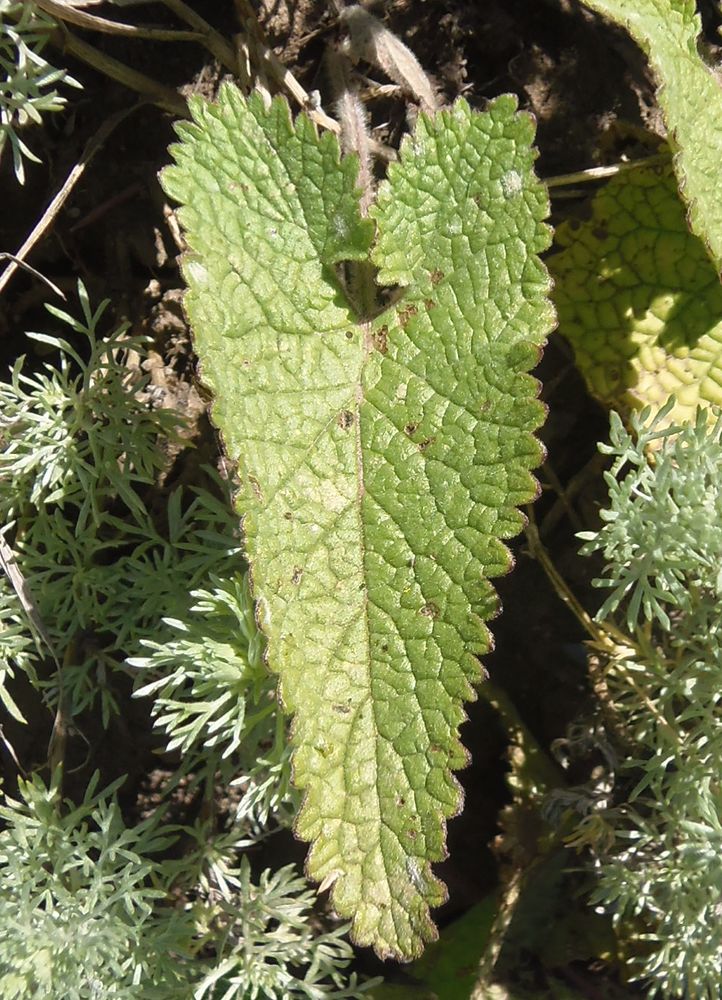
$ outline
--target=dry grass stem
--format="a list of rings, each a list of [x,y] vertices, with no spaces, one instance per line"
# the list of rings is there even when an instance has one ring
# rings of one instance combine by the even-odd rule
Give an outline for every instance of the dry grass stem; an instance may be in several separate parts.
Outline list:
[[[104,33],[142,39],[148,39],[158,41],[204,41],[204,36],[201,32],[137,26],[111,20],[91,14],[78,7],[59,0],[35,0],[37,7],[57,20],[74,24],[79,27]]]
[[[177,117],[185,117],[187,113],[186,102],[177,92],[112,58],[74,35],[65,27],[61,25],[64,50],[106,75],[140,94],[148,100]]]
[[[341,131],[339,123],[327,114],[283,64],[264,40],[262,30],[249,0],[235,0],[239,18],[245,32],[253,44],[251,51],[256,50],[256,70],[267,70],[280,88],[287,92],[317,125],[337,134]]]
[[[6,255],[13,258],[0,277],[0,294],[4,291],[13,275],[24,263],[25,259],[48,233],[60,211],[83,174],[90,161],[119,124],[131,113],[143,104],[136,104],[115,114],[105,120],[100,128],[88,142],[79,161],[73,167],[65,181],[44,212],[25,241],[15,255]]]
[[[177,17],[202,36],[203,43],[225,68],[235,75],[237,71],[237,65],[236,56],[233,45],[229,42],[192,8],[182,0],[162,0],[166,7],[170,9]]]

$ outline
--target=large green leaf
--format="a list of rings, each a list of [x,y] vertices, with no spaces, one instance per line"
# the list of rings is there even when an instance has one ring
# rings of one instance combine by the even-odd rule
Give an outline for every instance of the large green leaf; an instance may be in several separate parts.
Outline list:
[[[688,205],[690,224],[693,232],[704,241],[718,270],[722,269],[722,106],[722,87],[710,68],[701,59],[697,51],[697,41],[700,31],[700,20],[694,0],[583,0],[586,6],[624,27],[644,51],[659,85],[658,98],[675,153],[674,163],[682,195]]]
[[[352,919],[354,938],[386,956],[413,957],[436,933],[428,910],[446,897],[429,864],[445,856],[445,820],[461,809],[461,790],[450,772],[467,761],[457,731],[482,670],[475,656],[490,648],[485,621],[498,610],[489,577],[508,570],[511,558],[500,540],[515,535],[523,521],[515,506],[534,497],[533,469],[542,452],[532,433],[544,419],[535,380],[528,375],[552,322],[547,275],[536,255],[548,245],[546,194],[533,175],[533,123],[505,96],[477,115],[463,101],[432,119],[422,117],[382,187],[370,222],[359,215],[355,158],[340,161],[335,137],[318,135],[303,115],[292,125],[286,105],[276,100],[270,110],[226,85],[215,104],[192,101],[193,123],[180,124],[174,165],[164,172],[164,187],[178,201],[191,252],[185,260],[186,303],[206,381],[215,393],[214,416],[242,482],[239,499],[260,622],[268,638],[268,666],[279,673],[282,703],[294,716],[294,778],[306,797],[295,830],[313,844],[306,867],[311,878],[333,885],[333,905]],[[379,237],[373,255],[382,283],[406,286],[399,298],[371,321],[354,314],[337,262],[368,258],[375,225]]]
[[[579,366],[592,393],[607,406],[625,412],[648,405],[660,408],[673,393],[676,401],[666,420],[671,423],[693,419],[698,405],[722,404],[722,285],[701,241],[689,232],[671,168],[639,169],[615,177],[596,194],[589,222],[568,222],[559,227],[554,240],[561,250],[549,264],[556,281],[554,296],[559,315],[559,330],[571,342]]]

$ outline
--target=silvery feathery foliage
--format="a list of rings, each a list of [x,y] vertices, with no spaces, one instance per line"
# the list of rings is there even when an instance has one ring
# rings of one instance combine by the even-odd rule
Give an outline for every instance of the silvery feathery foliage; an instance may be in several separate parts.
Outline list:
[[[36,157],[20,136],[19,129],[30,123],[40,124],[44,113],[62,110],[66,100],[55,89],[58,83],[80,86],[64,69],[57,69],[47,62],[43,53],[54,23],[29,0],[0,0],[0,155],[8,142],[12,151],[15,174],[21,184],[24,180],[23,156],[37,162]]]
[[[238,750],[245,734],[274,712],[274,704],[269,698],[252,719],[247,719],[245,694],[252,689],[257,705],[271,689],[270,678],[262,663],[262,640],[256,626],[247,578],[244,573],[226,581],[214,580],[214,591],[193,591],[194,604],[189,610],[188,621],[167,618],[164,623],[175,633],[169,641],[161,643],[146,639],[142,644],[152,655],[130,659],[130,665],[162,674],[136,691],[138,696],[155,695],[153,711],[158,725],[169,737],[167,750],[187,754],[198,745],[204,751],[219,750],[223,758]]]
[[[349,976],[344,971],[352,956],[351,946],[342,937],[344,927],[319,935],[313,933],[309,919],[315,895],[290,865],[275,872],[266,871],[261,875],[258,885],[252,884],[249,861],[244,857],[239,867],[225,872],[224,885],[214,894],[215,904],[209,912],[217,954],[213,969],[208,972],[195,990],[193,1000],[291,1000],[296,997],[314,1000],[353,998],[361,996],[378,984],[378,979],[359,984],[355,973]]]
[[[0,995],[5,1000],[203,1000],[240,1000],[300,998],[338,1000],[363,996],[376,982],[361,984],[345,970],[353,954],[341,927],[319,935],[310,920],[314,894],[289,865],[276,872],[264,871],[255,883],[245,858],[237,865],[234,838],[209,839],[201,828],[194,831],[200,848],[179,862],[162,860],[177,831],[149,819],[127,828],[113,795],[123,778],[98,794],[96,773],[80,806],[61,799],[56,781],[48,789],[39,778],[20,783],[21,795],[17,800],[5,797],[0,813],[5,827],[0,834],[0,935]],[[197,876],[192,902],[180,903],[189,876]]]
[[[122,781],[96,795],[97,773],[81,805],[62,803],[56,782],[48,789],[39,778],[20,783],[21,799],[4,798],[0,813],[5,827],[0,835],[0,935],[0,995],[6,1000],[45,1000],[61,996],[69,1000],[111,997],[123,1000],[155,995],[173,997],[188,996],[180,959],[190,954],[195,931],[191,915],[171,906],[161,864],[152,858],[173,839],[156,832],[146,821],[129,830],[124,824],[112,793]]]
[[[162,638],[168,631],[161,618],[188,611],[191,589],[208,581],[212,571],[231,574],[239,563],[238,525],[219,482],[219,493],[172,491],[161,514],[148,508],[148,491],[168,461],[163,444],[177,435],[183,419],[172,410],[154,407],[146,392],[148,379],[140,367],[127,364],[130,351],[142,358],[146,345],[123,327],[102,338],[96,332],[107,302],[94,311],[80,286],[81,319],[49,307],[51,313],[74,332],[77,349],[66,340],[41,334],[29,335],[57,353],[58,361],[28,375],[23,357],[16,362],[8,383],[0,383],[0,523],[31,595],[60,670],[38,671],[38,663],[48,656],[47,643],[29,641],[27,612],[5,578],[0,578],[0,632],[7,657],[0,667],[0,699],[16,717],[20,715],[9,694],[8,682],[19,668],[42,690],[51,707],[59,701],[61,683],[65,709],[72,715],[99,704],[105,724],[117,709],[112,678],[125,656],[139,651],[142,638]]]
[[[193,591],[194,602],[184,619],[163,619],[171,633],[165,641],[141,640],[146,655],[130,658],[128,664],[153,679],[136,689],[136,697],[152,697],[155,726],[165,734],[167,752],[181,751],[186,770],[219,772],[232,786],[240,788],[242,795],[234,820],[260,836],[272,821],[289,826],[297,810],[298,798],[290,783],[290,747],[285,719],[277,709],[275,679],[270,676],[263,662],[263,642],[256,621],[246,573],[223,580],[212,579],[213,589]]]
[[[648,409],[632,419],[631,434],[613,414],[610,444],[601,449],[615,458],[608,476],[609,502],[600,532],[586,535],[585,552],[601,551],[607,565],[600,586],[611,591],[597,618],[613,621],[620,616],[629,633],[629,643],[610,659],[606,676],[612,705],[628,744],[627,771],[635,784],[626,804],[607,814],[606,829],[614,829],[614,848],[600,851],[596,902],[602,904],[640,940],[639,955],[633,961],[637,975],[648,980],[651,995],[713,1000],[722,996],[722,950],[718,939],[722,909],[722,492],[722,417],[710,426],[708,412],[699,412],[694,425],[660,429],[671,402],[654,418]]]

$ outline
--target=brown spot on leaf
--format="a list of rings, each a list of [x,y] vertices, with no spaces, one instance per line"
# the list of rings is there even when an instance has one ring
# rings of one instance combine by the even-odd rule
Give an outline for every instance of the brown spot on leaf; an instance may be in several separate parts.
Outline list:
[[[430,280],[435,287],[445,277],[444,272],[439,269],[435,269],[430,275]]]
[[[289,521],[293,519],[293,515],[292,512],[288,511],[284,513],[283,517],[287,520],[289,520]]]
[[[332,709],[338,714],[344,715],[348,715],[351,710],[350,705],[346,704],[337,704],[332,704]]]
[[[255,497],[260,502],[262,503],[263,497],[259,482],[255,476],[250,473],[247,478],[250,484]]]
[[[348,410],[342,410],[339,414],[337,420],[338,425],[344,430],[348,430],[354,423],[354,414]]]
[[[428,602],[428,603],[424,605],[420,612],[423,616],[428,617],[434,619],[438,618],[439,614],[439,610],[436,604],[432,602]]]
[[[414,304],[410,304],[398,310],[398,318],[401,325],[405,327],[412,318],[417,315],[418,309]]]
[[[434,437],[428,437],[420,441],[418,445],[420,451],[423,452],[432,444],[435,442],[436,438]]]
[[[411,422],[405,425],[404,430],[407,435],[412,436],[415,432],[419,424],[416,423]]]
[[[388,328],[385,324],[373,333],[373,340],[374,346],[381,354],[386,354],[388,349]]]
[[[347,340],[352,340],[354,335],[352,330],[348,330],[345,332],[345,336]]]
[[[301,567],[294,566],[293,572],[291,578],[291,582],[295,585],[299,583],[302,576],[303,571]]]
[[[431,309],[435,307],[435,302],[431,299],[426,299],[425,301],[425,305],[427,312],[432,310]]]

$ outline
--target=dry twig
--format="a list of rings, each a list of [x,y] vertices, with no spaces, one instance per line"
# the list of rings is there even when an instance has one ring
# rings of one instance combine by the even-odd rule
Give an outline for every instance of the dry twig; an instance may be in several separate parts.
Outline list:
[[[24,263],[25,259],[49,231],[61,209],[91,160],[119,124],[131,113],[143,104],[136,104],[117,113],[104,121],[100,128],[88,142],[79,160],[74,166],[63,184],[48,206],[30,234],[15,255],[7,254],[12,260],[0,277],[0,294],[4,291],[13,275]]]
[[[341,133],[339,123],[328,115],[296,79],[292,73],[282,63],[268,45],[263,37],[263,33],[249,0],[235,0],[239,18],[246,34],[251,40],[256,51],[259,69],[267,69],[278,85],[292,97],[316,124],[337,134]]]
[[[159,41],[205,41],[201,32],[131,25],[107,19],[91,14],[64,0],[35,0],[36,6],[57,20],[71,23],[83,28],[109,34]]]

